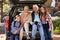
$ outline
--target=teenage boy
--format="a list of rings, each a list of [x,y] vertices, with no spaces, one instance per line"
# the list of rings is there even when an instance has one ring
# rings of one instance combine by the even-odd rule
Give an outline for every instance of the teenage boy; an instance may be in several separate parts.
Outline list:
[[[19,40],[19,33],[21,24],[20,19],[20,15],[17,15],[15,20],[12,22],[11,27],[11,35],[10,40]]]

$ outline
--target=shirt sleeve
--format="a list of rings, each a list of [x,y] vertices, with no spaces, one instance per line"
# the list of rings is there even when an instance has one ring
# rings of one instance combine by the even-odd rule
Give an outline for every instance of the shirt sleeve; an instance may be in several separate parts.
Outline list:
[[[48,14],[48,18],[51,19],[51,14]]]
[[[51,14],[48,14],[49,24],[49,25],[51,29],[53,24],[51,18]]]
[[[32,18],[31,16],[30,23],[32,26]]]
[[[31,15],[30,13],[29,16],[27,20],[28,23],[30,23]]]
[[[12,22],[11,27],[11,32],[15,32],[16,30],[16,28],[14,26],[14,22]]]

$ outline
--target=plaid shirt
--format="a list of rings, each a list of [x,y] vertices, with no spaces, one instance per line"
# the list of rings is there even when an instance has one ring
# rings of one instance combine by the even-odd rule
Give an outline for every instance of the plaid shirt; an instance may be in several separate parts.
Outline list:
[[[52,23],[51,16],[48,12],[46,18],[46,19],[43,17],[41,18],[42,24],[47,24],[47,21],[49,23],[49,27],[52,27],[53,24]]]

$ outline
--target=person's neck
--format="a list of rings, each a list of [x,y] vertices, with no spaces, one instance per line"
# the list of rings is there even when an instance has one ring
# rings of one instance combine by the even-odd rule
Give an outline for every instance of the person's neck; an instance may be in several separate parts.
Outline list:
[[[19,22],[21,20],[14,19]]]
[[[39,12],[34,12],[37,13]]]
[[[29,13],[27,12],[23,12],[27,15]]]
[[[35,14],[38,14],[38,11],[35,11]]]
[[[36,14],[38,14],[38,11],[35,11]]]

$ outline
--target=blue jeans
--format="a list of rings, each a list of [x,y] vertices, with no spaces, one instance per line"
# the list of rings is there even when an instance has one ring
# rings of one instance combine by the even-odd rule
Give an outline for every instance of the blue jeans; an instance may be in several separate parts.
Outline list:
[[[52,40],[51,33],[52,32],[50,32],[45,29],[44,30],[45,36],[45,40]]]
[[[43,27],[41,23],[39,23],[36,25],[37,24],[32,25],[32,38],[35,38],[36,33],[37,29],[38,28],[40,36],[41,36],[41,40],[45,40],[43,29]]]
[[[13,33],[10,37],[10,40],[19,40],[19,35],[13,35]]]
[[[52,40],[51,33],[52,32],[48,30],[49,28],[49,24],[43,24],[44,33],[45,37],[45,40]]]

